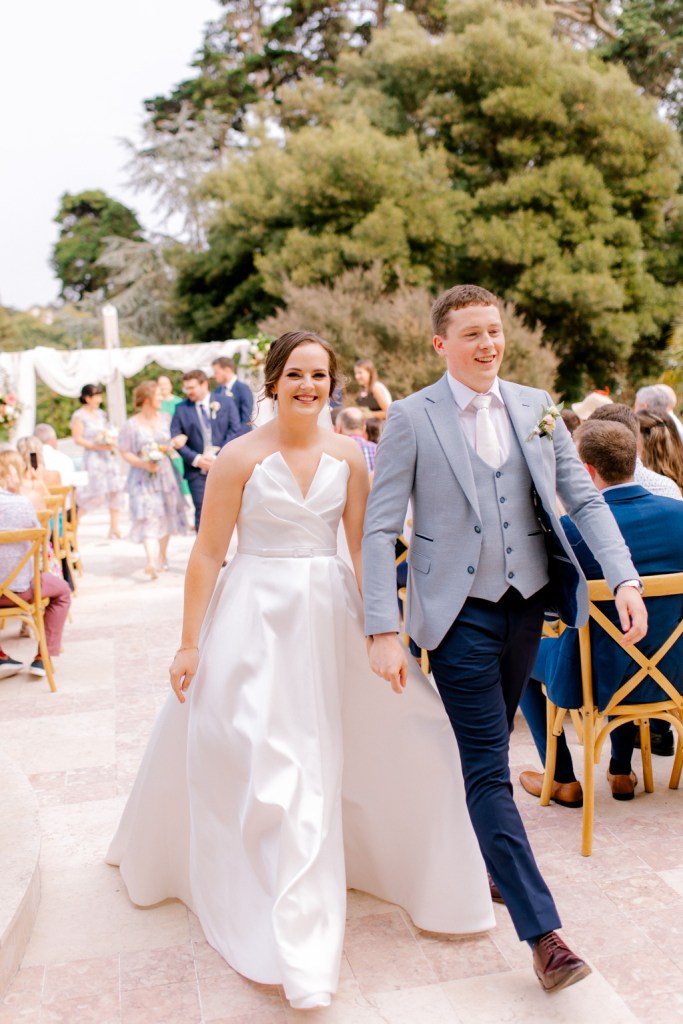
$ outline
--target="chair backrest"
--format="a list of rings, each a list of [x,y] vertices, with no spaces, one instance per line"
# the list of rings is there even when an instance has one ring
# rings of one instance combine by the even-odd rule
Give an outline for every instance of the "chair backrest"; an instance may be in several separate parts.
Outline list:
[[[20,530],[0,531],[0,545],[25,545],[12,569],[4,579],[0,581],[0,600],[6,606],[17,608],[23,612],[30,613],[31,605],[39,605],[41,600],[40,573],[40,565],[41,553],[45,539],[45,530],[41,527],[34,527]],[[33,601],[29,602],[22,598],[14,591],[14,586],[18,577],[24,568],[31,563],[34,592]]]
[[[669,701],[679,708],[683,705],[683,643],[678,644],[683,634],[683,572],[642,577],[649,616],[649,634],[637,645],[623,647],[621,643],[622,633],[618,624],[606,612],[616,619],[612,590],[605,580],[589,581],[589,622],[579,630],[583,700],[585,706],[596,705],[602,713],[612,715],[624,706],[632,712],[637,706]],[[593,681],[597,673],[601,693],[596,693]],[[604,632],[614,643],[604,644]],[[610,685],[606,691],[606,680]]]

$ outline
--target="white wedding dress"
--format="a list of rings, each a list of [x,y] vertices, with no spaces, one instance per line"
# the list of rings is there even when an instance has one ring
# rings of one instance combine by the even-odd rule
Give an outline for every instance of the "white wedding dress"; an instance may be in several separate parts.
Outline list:
[[[352,571],[336,553],[338,524],[346,502],[348,464],[324,453],[305,499],[280,452],[258,464],[245,487],[238,523],[239,552],[220,578],[207,612],[200,640],[200,664],[184,706],[171,694],[161,711],[107,860],[119,865],[132,901],[145,906],[176,896],[196,912],[207,939],[238,972],[260,983],[282,984],[292,1004],[323,1003],[337,988],[344,932],[346,887],[361,889],[404,907],[419,928],[446,933],[478,933],[495,925],[485,869],[467,812],[456,742],[438,694],[417,668],[411,671],[406,691],[399,696],[369,670],[363,637],[361,601]]]

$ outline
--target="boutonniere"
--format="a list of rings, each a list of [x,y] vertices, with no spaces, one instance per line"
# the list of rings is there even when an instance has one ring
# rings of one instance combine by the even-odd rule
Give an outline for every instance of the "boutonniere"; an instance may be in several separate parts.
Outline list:
[[[556,421],[560,417],[564,404],[563,402],[558,405],[552,404],[544,408],[540,419],[528,436],[527,441],[531,441],[536,436],[543,437],[547,437],[551,439],[556,427]]]
[[[217,412],[221,409],[221,403],[217,401],[212,401],[210,404],[211,419],[215,421]]]

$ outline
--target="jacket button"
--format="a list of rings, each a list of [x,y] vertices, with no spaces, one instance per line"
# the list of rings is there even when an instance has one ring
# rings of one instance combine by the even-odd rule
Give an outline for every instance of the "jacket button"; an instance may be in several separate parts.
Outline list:
[[[475,572],[475,568],[472,566],[468,566],[468,568],[467,570],[469,574],[474,574]]]
[[[510,579],[514,578],[514,572],[509,572],[508,574],[508,578]]]
[[[499,499],[501,504],[505,503],[506,500],[505,497],[502,497]]]
[[[474,529],[475,533],[480,534],[481,532],[481,528],[479,525],[475,525]]]
[[[496,478],[500,478],[502,475],[503,474],[499,471],[497,471],[495,475],[496,475]]]
[[[506,530],[509,526],[509,523],[507,521],[503,523],[503,526]]]
[[[511,547],[507,547],[506,549],[506,553],[508,554],[512,553],[512,549]]]

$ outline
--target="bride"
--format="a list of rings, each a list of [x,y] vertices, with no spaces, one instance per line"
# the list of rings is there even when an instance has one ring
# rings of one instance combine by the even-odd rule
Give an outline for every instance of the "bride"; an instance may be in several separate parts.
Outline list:
[[[225,447],[209,473],[201,526],[187,568],[182,637],[170,671],[172,692],[161,711],[107,860],[119,866],[133,902],[148,906],[170,897],[182,899],[197,914],[207,939],[234,969],[256,982],[283,985],[290,1004],[297,1010],[328,1005],[337,987],[343,944],[347,885],[402,905],[418,927],[439,932],[468,934],[494,926],[485,868],[468,818],[456,744],[439,696],[416,668],[404,693],[397,697],[367,667],[361,623],[360,548],[368,479],[363,456],[353,440],[318,426],[318,417],[340,380],[335,353],[323,338],[297,331],[275,340],[265,364],[265,394],[276,402],[277,417]],[[340,517],[356,577],[335,550]],[[239,542],[236,557],[218,578],[236,524]]]

